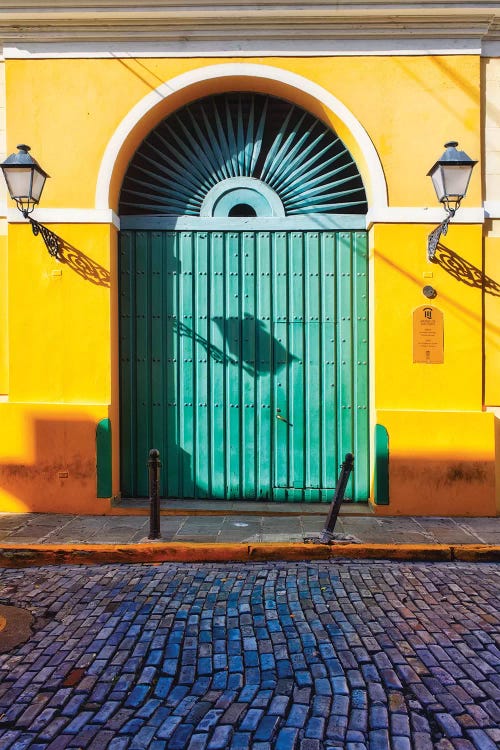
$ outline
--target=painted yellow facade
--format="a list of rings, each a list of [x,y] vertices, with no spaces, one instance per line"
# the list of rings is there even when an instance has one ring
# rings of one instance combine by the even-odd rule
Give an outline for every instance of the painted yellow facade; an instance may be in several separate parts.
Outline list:
[[[382,161],[389,194],[389,206],[435,206],[436,201],[431,182],[422,178],[451,132],[460,132],[460,148],[479,157],[481,148],[480,57],[471,55],[437,57],[392,57],[282,58],[231,58],[233,64],[262,64],[297,74],[329,91],[345,105],[366,129]],[[116,129],[140,100],[163,84],[187,72],[227,62],[226,58],[103,60],[8,60],[6,79],[7,101],[14,100],[16,107],[8,112],[8,133],[24,132],[42,165],[54,164],[43,198],[44,208],[79,207],[93,208],[95,203],[95,182],[106,147]],[[130,158],[145,136],[161,119],[188,102],[207,95],[228,90],[254,90],[287,98],[331,122],[354,156],[363,175],[367,177],[363,154],[346,125],[307,93],[270,78],[253,80],[234,76],[205,80],[164,99],[159,95],[157,107],[148,112],[127,139],[114,172],[109,205],[116,209],[122,179]],[[481,177],[476,171],[469,188],[468,203],[476,206],[481,201]],[[81,179],[81,164],[95,179]],[[441,145],[432,151],[435,141]],[[369,178],[366,187],[370,194]]]
[[[367,190],[369,208],[377,198],[372,166],[350,124],[314,95],[314,86],[336,98],[365,131],[379,159],[387,189],[388,209],[370,221],[370,348],[371,428],[381,423],[389,434],[389,505],[376,505],[374,493],[370,499],[375,511],[382,514],[494,515],[500,512],[500,431],[494,409],[500,404],[500,219],[466,221],[466,210],[482,208],[484,197],[484,128],[490,128],[488,190],[498,188],[500,113],[499,61],[470,54],[369,54],[324,56],[147,56],[5,58],[5,107],[0,105],[0,139],[5,108],[6,152],[14,151],[17,143],[27,143],[49,175],[39,211],[53,210],[46,224],[64,240],[68,263],[53,260],[9,201],[9,220],[0,220],[0,511],[23,512],[120,513],[110,498],[96,497],[96,426],[101,419],[112,420],[113,497],[119,497],[119,394],[117,256],[118,227],[108,218],[100,220],[82,210],[97,211],[96,190],[104,169],[107,149],[118,131],[124,133],[109,175],[108,208],[117,213],[120,187],[129,161],[146,134],[161,120],[184,104],[210,94],[236,90],[266,92],[297,103],[334,127],[356,160]],[[426,172],[452,137],[479,163],[473,174],[468,195],[442,243],[448,252],[440,264],[426,261],[426,240],[436,223],[436,198]],[[444,364],[415,364],[412,360],[412,311],[426,302],[421,289],[430,284],[438,291],[433,303],[444,315]],[[193,72],[199,81],[169,89],[169,82]],[[243,66],[268,66],[269,77],[246,75]],[[131,116],[155,90],[157,103],[137,117]],[[306,91],[290,82],[297,75],[315,85]],[[233,73],[210,77],[216,65],[233,66]],[[495,93],[485,106],[484,76]],[[81,210],[81,219],[64,220],[75,209]]]

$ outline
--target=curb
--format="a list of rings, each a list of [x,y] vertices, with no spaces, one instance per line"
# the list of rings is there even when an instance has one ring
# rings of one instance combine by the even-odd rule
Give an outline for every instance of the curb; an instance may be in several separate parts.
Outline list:
[[[2,545],[0,549],[0,568],[20,568],[47,565],[66,565],[71,564],[88,565],[116,563],[203,562],[237,562],[331,560],[336,559],[414,561],[434,562],[443,561],[484,562],[500,562],[500,546],[490,545],[449,545],[441,544],[429,545],[407,544],[334,544],[330,545],[293,543],[222,544],[218,543],[146,542],[146,543],[121,545],[111,544],[66,544],[52,545],[48,544]]]

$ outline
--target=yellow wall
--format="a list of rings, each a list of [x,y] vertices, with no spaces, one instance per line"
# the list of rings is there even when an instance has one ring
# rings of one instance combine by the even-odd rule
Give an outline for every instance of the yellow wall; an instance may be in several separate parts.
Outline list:
[[[0,397],[6,394],[8,390],[8,336],[7,332],[8,298],[8,292],[7,271],[8,267],[7,256],[7,224],[4,217],[0,217]],[[0,162],[6,157],[5,148],[6,143],[5,120],[5,63],[0,60]],[[0,184],[0,202],[7,194],[6,186]]]
[[[500,193],[500,57],[493,59],[487,58],[483,59],[482,72],[483,87],[482,96],[482,106],[484,114],[484,156],[485,160],[484,179],[485,200],[498,201]]]
[[[495,514],[495,444],[493,415],[483,413],[483,336],[481,288],[453,271],[458,257],[469,268],[483,268],[482,226],[451,223],[437,264],[426,261],[426,238],[433,225],[375,224],[370,232],[372,420],[389,429],[391,505],[377,508],[379,513]],[[65,240],[64,263],[51,259],[28,226],[20,223],[9,225],[8,308],[8,373],[0,341],[0,393],[8,388],[9,404],[0,404],[0,510],[64,510],[68,512],[113,512],[108,502],[95,498],[95,426],[100,419],[111,417],[113,434],[113,492],[119,493],[117,231],[109,225],[59,224],[50,227]],[[480,58],[458,55],[438,57],[267,58],[241,61],[273,65],[301,75],[331,91],[364,126],[379,155],[387,182],[391,206],[436,206],[435,194],[425,173],[442,151],[444,142],[454,137],[474,159],[481,155]],[[37,159],[51,175],[43,195],[43,208],[94,208],[97,175],[106,146],[122,119],[151,90],[182,72],[228,60],[164,59],[92,59],[88,60],[10,60],[7,64],[7,128],[10,152],[19,141],[30,144]],[[116,209],[120,184],[130,157],[148,131],[171,110],[194,98],[229,89],[253,89],[290,98],[332,123],[353,153],[366,180],[367,172],[351,133],[316,101],[275,81],[231,79],[203,83],[170,98],[144,117],[124,145],[113,175],[111,205]],[[429,283],[439,294],[431,303],[444,313],[445,359],[439,366],[412,363],[412,311],[426,302],[421,289]],[[492,317],[483,335],[493,369],[496,365],[498,328]],[[473,175],[465,206],[481,205],[481,167]],[[491,239],[488,270],[497,276],[495,239]],[[0,242],[0,291],[7,273]],[[0,331],[6,327],[6,307],[0,300]],[[496,316],[497,298],[487,301],[487,310]],[[498,383],[490,377],[491,397],[497,399]]]
[[[480,155],[480,57],[459,55],[434,57],[261,58],[231,61],[272,65],[308,78],[334,94],[364,125],[382,160],[389,191],[389,201],[394,205],[435,205],[435,197],[430,180],[425,178],[425,173],[442,151],[444,142],[455,136],[464,150],[476,156]],[[44,207],[93,207],[95,194],[95,180],[105,147],[118,125],[137,102],[164,82],[184,72],[216,63],[228,63],[226,59],[93,59],[83,60],[9,60],[7,66],[7,99],[16,104],[8,109],[9,149],[13,150],[18,141],[30,144],[39,161],[51,175],[43,195]],[[172,109],[187,101],[229,87],[226,79],[203,83],[160,104],[139,128],[123,161],[122,168],[148,130]],[[254,83],[255,88],[280,95],[287,94],[324,117],[330,115],[302,92],[284,90],[278,82],[259,80]],[[479,205],[481,184],[479,169],[472,179],[468,200],[470,205]],[[340,134],[348,136],[342,123],[337,123]],[[252,89],[248,79],[237,84]]]
[[[500,416],[500,219],[486,222],[485,235],[484,272],[485,276],[485,402],[487,406],[497,407]],[[500,58],[483,60],[482,78],[483,82],[482,103],[484,115],[484,185],[485,199],[500,204]]]
[[[9,373],[8,358],[8,249],[6,231],[7,228],[5,220],[0,220],[0,397],[8,392]],[[5,234],[2,234],[2,223],[4,226]]]
[[[96,426],[101,419],[111,418],[113,427],[118,428],[117,399],[111,408],[112,356],[116,372],[116,343],[116,322],[111,323],[111,306],[116,314],[116,285],[111,283],[110,256],[112,251],[116,281],[116,231],[106,225],[51,225],[51,229],[63,238],[61,262],[50,257],[40,237],[34,237],[28,224],[11,224],[9,232],[9,334],[4,340],[9,343],[10,384],[9,403],[0,403],[0,509],[5,512],[41,511],[99,513],[109,511],[110,500],[96,500]],[[114,478],[118,492],[118,472],[115,464]]]
[[[109,416],[107,406],[97,407],[58,405],[0,403],[0,423],[2,427],[0,438],[0,508],[2,512],[17,512],[104,513],[109,511],[110,501],[106,499],[96,499],[95,455],[95,434],[97,422]]]
[[[459,516],[496,515],[499,510],[495,496],[495,419],[493,414],[481,413],[399,411],[378,410],[377,422],[388,429],[390,445],[389,480],[390,500],[389,506],[377,506],[377,513],[383,515],[444,515]]]
[[[410,225],[376,225],[371,232],[372,274],[371,283],[372,357],[374,422],[385,426],[389,435],[389,467],[390,505],[375,507],[378,514],[422,515],[494,515],[500,511],[499,497],[495,495],[495,435],[494,415],[483,412],[483,334],[481,273],[482,265],[482,227],[451,225],[436,254],[437,263],[428,262],[426,254],[426,242],[430,227]],[[443,312],[444,330],[444,362],[440,364],[413,363],[413,310],[425,304],[429,304]],[[484,337],[491,349],[494,340],[498,341],[498,317],[489,319]],[[426,299],[422,290],[428,284],[438,292],[433,300]]]
[[[484,265],[485,285],[485,390],[485,405],[500,407],[500,401],[500,220],[486,226],[489,230],[485,242],[485,261]]]
[[[28,224],[13,224],[9,232],[9,279],[11,303],[9,317],[10,365],[10,400],[15,402],[83,403],[107,404],[111,401],[110,317],[110,227],[106,225],[50,225],[51,229],[64,239],[63,263],[50,257],[40,237],[34,237]]]
[[[429,226],[395,225],[377,225],[373,231],[373,245],[374,279],[372,292],[375,348],[375,403],[378,409],[429,410],[482,410],[482,295],[480,285],[473,287],[458,279],[447,270],[447,265],[427,262],[426,247]],[[430,304],[444,313],[444,364],[413,364],[413,310],[425,304]],[[481,226],[452,226],[442,241],[443,246],[481,268]],[[438,292],[433,300],[426,299],[422,290],[428,284]]]

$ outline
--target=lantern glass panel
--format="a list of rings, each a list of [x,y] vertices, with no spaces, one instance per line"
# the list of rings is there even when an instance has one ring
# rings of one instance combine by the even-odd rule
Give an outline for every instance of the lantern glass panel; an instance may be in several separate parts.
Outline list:
[[[442,167],[438,165],[431,174],[431,177],[438,200],[441,202],[446,198],[444,179]]]
[[[446,165],[439,170],[443,173],[444,190],[445,196],[452,197],[464,197],[466,193],[472,170],[471,165]]]
[[[42,173],[35,169],[33,176],[32,191],[31,196],[33,202],[38,203],[46,180],[46,174]]]
[[[10,195],[14,200],[22,198],[27,198],[30,196],[32,181],[32,174],[33,170],[31,167],[23,168],[4,168],[4,174]]]

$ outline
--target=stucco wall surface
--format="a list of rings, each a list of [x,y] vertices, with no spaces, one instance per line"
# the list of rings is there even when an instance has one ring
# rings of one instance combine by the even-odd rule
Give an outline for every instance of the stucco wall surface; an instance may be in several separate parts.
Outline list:
[[[228,77],[207,80],[165,98],[169,80],[189,71],[227,61],[223,59],[124,59],[7,60],[7,100],[16,104],[8,109],[8,131],[14,138],[30,144],[38,159],[52,176],[44,195],[44,207],[94,207],[95,181],[104,151],[116,128],[141,99],[167,82],[165,89],[158,93],[158,106],[144,118],[125,144],[116,172],[111,206],[116,209],[119,187],[129,159],[148,131],[163,117],[186,102],[214,92],[237,88],[255,89],[289,98],[327,120],[333,117],[322,105],[296,88],[287,87],[272,78]],[[233,59],[233,63],[266,65],[303,76],[335,95],[353,114],[367,131],[382,161],[389,192],[389,204],[399,206],[435,206],[435,198],[430,181],[422,178],[441,152],[442,144],[456,133],[462,148],[470,154],[480,155],[480,60],[478,56],[370,57]],[[333,120],[355,157],[363,160],[352,137],[342,122]],[[470,185],[469,205],[480,205],[481,179],[475,174]]]
[[[436,198],[426,172],[452,137],[473,158],[481,159],[481,62],[477,55],[235,59],[230,62],[266,66],[284,74],[257,78],[235,69],[235,75],[201,79],[194,85],[169,90],[169,82],[188,72],[228,62],[220,59],[154,58],[7,60],[6,65],[6,105],[7,152],[24,141],[50,175],[43,196],[43,209],[94,209],[97,185],[107,147],[130,113],[149,95],[156,101],[130,128],[109,175],[109,207],[117,210],[120,185],[131,156],[147,133],[171,111],[199,97],[227,90],[254,90],[284,97],[308,109],[336,128],[357,161],[371,201],[375,200],[373,179],[360,144],[344,121],[306,91],[283,81],[291,74],[301,76],[336,97],[365,131],[381,163],[390,207],[436,207]],[[438,264],[426,261],[426,240],[433,223],[375,223],[370,233],[370,289],[372,422],[386,425],[390,436],[391,504],[378,512],[488,515],[495,513],[495,443],[492,414],[483,413],[483,346],[499,334],[493,321],[483,330],[482,283],[469,284],[464,276],[453,272],[458,258],[483,273],[482,225],[453,223],[445,239]],[[8,394],[8,403],[0,403],[0,420],[9,427],[0,433],[0,509],[66,510],[70,512],[112,512],[108,501],[97,501],[95,490],[95,426],[100,419],[110,417],[113,424],[113,490],[119,492],[116,229],[108,224],[58,222],[50,226],[65,241],[64,263],[51,258],[26,224],[10,222],[8,238],[8,275],[0,253],[0,288],[3,281],[9,308],[0,306],[3,346],[8,348],[8,363],[0,348],[0,390]],[[444,315],[445,362],[439,366],[412,363],[412,311],[426,301],[421,291],[428,283],[437,289],[433,303]],[[474,172],[465,205],[477,208],[482,203],[481,165]],[[425,484],[426,467],[436,461],[432,481]]]

